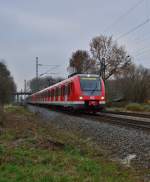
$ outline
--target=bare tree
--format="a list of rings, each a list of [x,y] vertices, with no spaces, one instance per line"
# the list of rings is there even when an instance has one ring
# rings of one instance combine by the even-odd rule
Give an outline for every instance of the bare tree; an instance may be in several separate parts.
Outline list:
[[[112,37],[108,37],[101,35],[102,36],[94,37],[90,43],[90,50],[93,56],[93,57],[97,62],[98,69],[97,71],[99,74],[102,66],[102,61],[104,58],[105,62],[105,78],[106,80],[109,78],[113,75],[118,74],[128,68],[128,67],[131,63],[131,58],[127,53],[124,47],[120,46],[115,42],[113,41]]]
[[[95,62],[96,64],[95,60],[90,58],[90,56],[87,51],[83,50],[78,50],[75,52],[73,52],[69,62],[69,67],[71,67],[75,68],[77,73],[90,73],[94,71],[95,69]]]
[[[141,103],[147,101],[150,97],[150,70],[141,66],[137,66],[133,64],[132,64],[129,69],[124,72],[115,78],[117,79],[114,80],[115,84],[114,86],[113,84],[113,88],[115,88],[115,90],[116,96],[119,91],[126,101],[137,102]],[[110,90],[109,92],[111,92]]]
[[[54,78],[50,76],[45,76],[47,77],[38,78],[38,80],[35,78],[34,78],[28,82],[28,86],[31,91],[32,92],[36,92],[37,90],[37,80],[38,82],[38,88],[39,86],[38,90],[41,90],[45,88],[61,81],[65,79],[61,77],[58,77]]]
[[[135,67],[137,66],[133,66],[127,73],[126,72],[123,79],[126,86],[127,85],[128,85],[128,89],[124,89],[124,94],[126,99],[135,102],[144,102],[148,99],[150,91],[150,70],[141,66]]]

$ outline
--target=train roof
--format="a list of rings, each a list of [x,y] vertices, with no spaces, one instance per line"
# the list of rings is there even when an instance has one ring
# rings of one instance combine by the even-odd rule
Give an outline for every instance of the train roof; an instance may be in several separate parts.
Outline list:
[[[63,83],[68,82],[72,80],[77,77],[94,77],[98,78],[101,76],[94,74],[77,74],[64,80],[55,84],[48,87],[39,91],[32,94],[31,96],[41,93],[48,90],[53,87],[57,86],[61,84],[65,84]]]

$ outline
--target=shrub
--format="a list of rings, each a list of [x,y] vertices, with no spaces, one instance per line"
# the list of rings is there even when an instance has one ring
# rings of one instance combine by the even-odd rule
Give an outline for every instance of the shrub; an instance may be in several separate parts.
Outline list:
[[[144,110],[150,112],[150,105],[144,105]]]
[[[131,103],[127,105],[126,104],[126,108],[125,106],[126,110],[135,111],[143,111],[144,109],[144,108],[141,104],[135,103]]]

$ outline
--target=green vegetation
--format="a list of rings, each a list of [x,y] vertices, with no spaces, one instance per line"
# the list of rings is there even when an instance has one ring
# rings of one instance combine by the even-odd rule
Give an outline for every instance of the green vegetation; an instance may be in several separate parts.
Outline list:
[[[127,105],[126,106],[126,110],[135,111],[150,111],[150,105],[141,104],[137,103],[131,103]]]
[[[40,121],[34,114],[28,112],[22,108],[18,107],[6,107],[5,110],[6,119],[5,119],[3,128],[0,128],[0,182],[45,182],[105,182],[132,182],[137,181],[134,176],[136,176],[135,172],[129,168],[125,168],[117,164],[104,159],[104,155],[99,152],[94,151],[90,146],[86,147],[85,142],[82,142],[70,136],[70,140],[65,138],[69,136],[62,136],[63,132],[59,131],[59,136],[53,128]],[[69,142],[73,140],[74,144]]]
[[[12,98],[12,93],[16,91],[16,86],[14,82],[13,77],[12,77],[10,72],[5,64],[5,63],[0,60],[0,107],[2,107],[5,105],[3,104],[10,103],[12,101],[13,97]]]
[[[150,112],[150,104],[146,104],[142,103],[144,104],[136,103],[131,103],[127,104],[123,103],[119,103],[117,106],[117,104],[109,106],[108,107],[109,110],[118,111],[118,112],[121,111],[129,111],[144,112]]]

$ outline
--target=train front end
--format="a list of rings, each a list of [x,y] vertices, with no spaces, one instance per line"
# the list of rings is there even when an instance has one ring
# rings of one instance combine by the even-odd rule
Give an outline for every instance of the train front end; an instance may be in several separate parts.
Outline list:
[[[99,77],[99,75],[86,74],[84,75],[80,75],[79,77],[80,87],[80,91],[79,100],[84,102],[84,109],[88,111],[100,111],[104,109],[105,107],[105,102],[106,104],[105,97],[105,88],[103,80]]]

